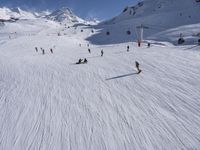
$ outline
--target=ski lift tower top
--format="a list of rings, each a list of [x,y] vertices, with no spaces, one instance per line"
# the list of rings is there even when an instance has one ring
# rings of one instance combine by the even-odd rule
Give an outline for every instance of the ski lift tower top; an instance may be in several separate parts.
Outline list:
[[[143,41],[143,37],[144,29],[149,29],[149,27],[145,26],[142,24],[141,25],[136,27],[137,30],[135,31],[137,31],[138,41],[142,42]]]

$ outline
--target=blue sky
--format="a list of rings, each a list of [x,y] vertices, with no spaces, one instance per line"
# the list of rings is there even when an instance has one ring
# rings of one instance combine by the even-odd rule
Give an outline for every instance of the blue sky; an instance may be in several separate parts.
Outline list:
[[[118,14],[122,11],[125,6],[134,4],[142,0],[0,0],[0,6],[14,7],[18,6],[23,8],[27,8],[43,10],[50,9],[48,10],[53,10],[63,6],[67,6],[71,8],[78,16],[88,19],[89,18],[97,18],[101,20],[107,19],[112,17]]]

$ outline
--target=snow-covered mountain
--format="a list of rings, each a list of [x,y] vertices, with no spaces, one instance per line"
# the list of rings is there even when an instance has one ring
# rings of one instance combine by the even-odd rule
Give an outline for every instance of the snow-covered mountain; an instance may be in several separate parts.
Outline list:
[[[106,22],[109,23],[115,23],[129,20],[136,21],[133,23],[139,23],[137,24],[146,23],[154,23],[157,25],[162,25],[174,27],[175,26],[186,24],[196,23],[200,21],[200,14],[199,16],[200,10],[200,2],[197,0],[145,0],[141,2],[140,1],[137,5],[131,6],[127,6],[120,15],[119,15],[108,21]]]
[[[18,7],[9,9],[10,8],[2,7],[4,8],[0,8],[0,19],[4,20],[17,19],[32,19],[36,17],[30,12],[26,11],[25,11]]]
[[[80,18],[73,13],[72,10],[66,7],[62,7],[64,8],[61,8],[57,10],[56,10],[49,15],[46,16],[47,19],[59,22],[72,23],[80,23],[84,22],[83,19]]]
[[[123,10],[121,14],[109,20],[103,22],[98,26],[95,27],[100,30],[99,34],[94,35],[87,40],[94,42],[92,43],[100,44],[119,43],[136,40],[138,38],[137,27],[141,25],[145,27],[144,32],[144,38],[147,39],[155,34],[171,29],[180,27],[181,26],[200,23],[200,4],[199,0],[145,0],[141,2],[136,5],[127,7]],[[108,32],[110,33],[105,40],[104,35]],[[176,32],[176,36],[180,36],[181,30],[180,33]],[[176,44],[176,41],[172,42]],[[95,40],[100,39],[102,40]]]
[[[34,15],[37,17],[46,17],[46,16],[51,14],[51,12],[47,10],[43,11],[40,11],[34,12]]]
[[[200,27],[199,16],[195,16],[195,11],[198,15],[199,5],[196,1],[180,0],[175,1],[171,0],[147,0],[135,6],[135,12],[131,11],[133,7],[127,7],[122,14],[112,20],[96,25],[91,25],[92,20],[79,23],[79,19],[67,8],[56,11],[49,15],[45,13],[35,13],[36,19],[28,18],[29,15],[19,9],[0,9],[2,20],[9,20],[14,17],[20,20],[11,23],[7,21],[0,21],[0,150],[130,150],[199,150],[200,146],[200,60],[198,40],[200,39]],[[144,31],[145,41],[148,37],[152,45],[148,48],[146,43],[141,43],[141,47],[134,41],[136,26],[142,24],[149,27]],[[180,32],[187,36],[186,41],[191,41],[189,45],[175,46],[170,43],[177,39]],[[75,64],[80,58],[89,60],[86,64]],[[139,75],[135,65],[135,61],[139,62],[142,71]],[[74,22],[68,26],[57,21],[66,22]],[[158,4],[162,4],[161,8],[157,8]],[[21,15],[28,19],[21,19]],[[172,4],[176,5],[172,10]]]

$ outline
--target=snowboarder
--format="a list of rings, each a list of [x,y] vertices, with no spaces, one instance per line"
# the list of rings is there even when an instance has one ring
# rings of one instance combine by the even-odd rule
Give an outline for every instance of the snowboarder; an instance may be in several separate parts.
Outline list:
[[[104,53],[103,48],[101,51],[101,57],[103,57]]]
[[[51,47],[50,51],[53,55],[53,49]]]
[[[38,48],[36,46],[35,48],[36,52],[38,52]]]
[[[136,61],[135,62],[136,68],[138,72],[136,73],[138,74],[142,72],[140,71],[142,71],[139,67],[140,64]]]
[[[130,48],[128,44],[127,49],[127,51],[128,53]]]
[[[91,51],[92,50],[88,49],[88,52],[91,53]]]
[[[149,41],[147,47],[150,48],[151,44],[150,45]]]

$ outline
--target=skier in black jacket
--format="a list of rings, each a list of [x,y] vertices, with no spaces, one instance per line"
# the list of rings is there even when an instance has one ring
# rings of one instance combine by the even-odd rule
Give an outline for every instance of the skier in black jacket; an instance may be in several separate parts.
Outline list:
[[[142,70],[139,68],[139,64],[140,65],[137,61],[135,62],[137,70],[138,71],[137,74],[141,73]]]

